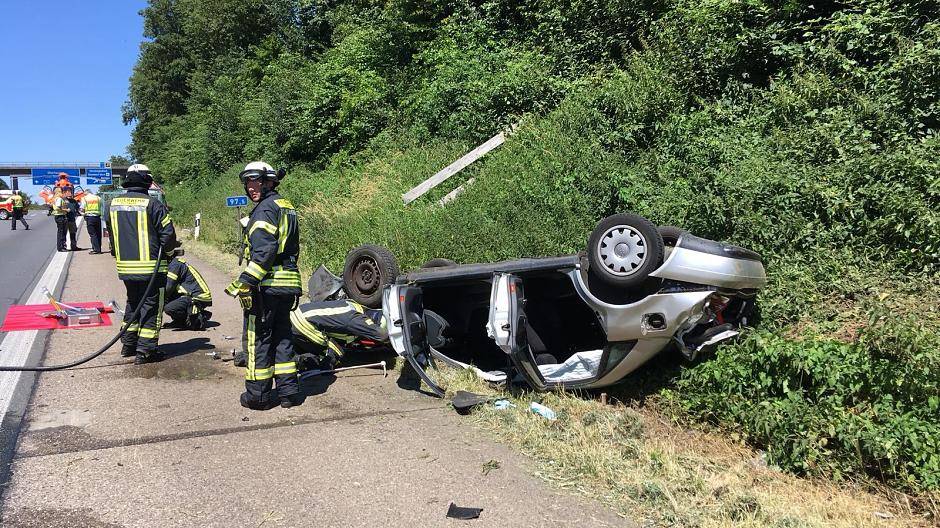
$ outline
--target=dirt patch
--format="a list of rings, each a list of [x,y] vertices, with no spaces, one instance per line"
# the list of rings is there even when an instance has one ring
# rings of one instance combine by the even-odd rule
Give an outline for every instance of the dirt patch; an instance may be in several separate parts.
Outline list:
[[[173,357],[160,362],[141,365],[135,365],[123,370],[123,376],[129,378],[152,379],[161,379],[175,381],[214,380],[221,380],[225,376],[216,368],[216,363],[222,364],[199,351],[183,356]]]
[[[30,429],[23,436],[21,453],[38,454],[45,454],[66,451],[78,451],[97,444],[100,440],[86,432],[84,428],[71,425],[64,425],[57,427],[45,428],[37,430]]]
[[[121,525],[105,522],[94,516],[91,508],[75,509],[52,509],[18,508],[0,518],[0,524],[8,528],[45,528],[53,526],[71,526],[89,528],[121,528]]]

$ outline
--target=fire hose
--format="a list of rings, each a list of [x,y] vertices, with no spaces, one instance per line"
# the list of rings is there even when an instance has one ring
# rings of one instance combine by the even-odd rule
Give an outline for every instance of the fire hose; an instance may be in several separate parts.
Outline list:
[[[117,334],[104,345],[96,351],[92,353],[67,363],[58,365],[40,365],[6,366],[0,365],[0,372],[13,372],[18,371],[35,372],[39,372],[63,370],[69,369],[88,362],[100,356],[122,338],[131,324],[138,321],[140,313],[147,298],[150,294],[159,275],[159,267],[161,263],[163,255],[163,247],[158,250],[156,257],[156,262],[148,283],[147,288],[142,298],[129,318],[125,320]]]

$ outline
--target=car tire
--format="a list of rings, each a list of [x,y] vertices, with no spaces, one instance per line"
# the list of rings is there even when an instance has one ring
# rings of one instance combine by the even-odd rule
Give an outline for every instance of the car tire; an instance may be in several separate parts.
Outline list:
[[[599,222],[589,238],[587,250],[590,271],[603,283],[620,288],[634,288],[644,283],[650,273],[657,269],[663,262],[664,248],[663,239],[656,226],[644,217],[629,213],[621,213],[607,217]]]
[[[0,220],[8,220],[9,218],[9,213],[5,210],[0,210]]]
[[[424,263],[421,267],[421,269],[427,269],[449,267],[457,266],[456,262],[452,260],[444,258],[433,258]]]
[[[671,226],[660,226],[658,229],[663,241],[665,247],[675,247],[677,244],[680,237],[689,232],[679,227]]]
[[[380,246],[367,244],[356,247],[349,252],[346,257],[343,274],[344,289],[351,300],[369,308],[379,308],[382,303],[382,296],[384,288],[393,283],[399,274],[399,268],[396,258],[388,249]]]

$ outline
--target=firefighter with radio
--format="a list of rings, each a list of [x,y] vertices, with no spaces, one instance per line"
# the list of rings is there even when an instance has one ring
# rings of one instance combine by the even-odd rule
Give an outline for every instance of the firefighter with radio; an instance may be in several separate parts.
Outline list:
[[[299,245],[299,227],[296,211],[292,204],[277,193],[276,188],[285,174],[283,170],[276,171],[265,162],[250,162],[239,175],[247,195],[256,205],[245,228],[245,256],[249,262],[241,275],[226,288],[226,293],[238,299],[244,311],[244,330],[243,341],[247,356],[245,391],[240,398],[241,405],[248,408],[262,410],[280,406],[287,408],[302,403],[296,367],[290,314],[296,307],[302,289],[298,267]]]

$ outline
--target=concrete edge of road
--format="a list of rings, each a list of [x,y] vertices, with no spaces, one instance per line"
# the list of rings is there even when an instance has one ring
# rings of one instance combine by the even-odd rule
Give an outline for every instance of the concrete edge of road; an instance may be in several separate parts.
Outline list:
[[[9,372],[0,374],[0,505],[2,503],[9,481],[11,467],[23,421],[38,378],[38,372]],[[44,302],[45,296],[42,290],[46,286],[58,299],[62,295],[73,253],[53,251],[50,257],[44,262],[42,271],[38,272],[22,297],[17,300],[17,304],[31,304]],[[27,352],[18,356],[12,363],[18,365],[38,364],[43,361],[47,348],[50,330],[39,331],[33,330],[14,334],[8,333],[0,343],[0,351],[12,346],[29,348]],[[2,376],[10,376],[5,381]],[[10,360],[2,360],[4,364]]]

